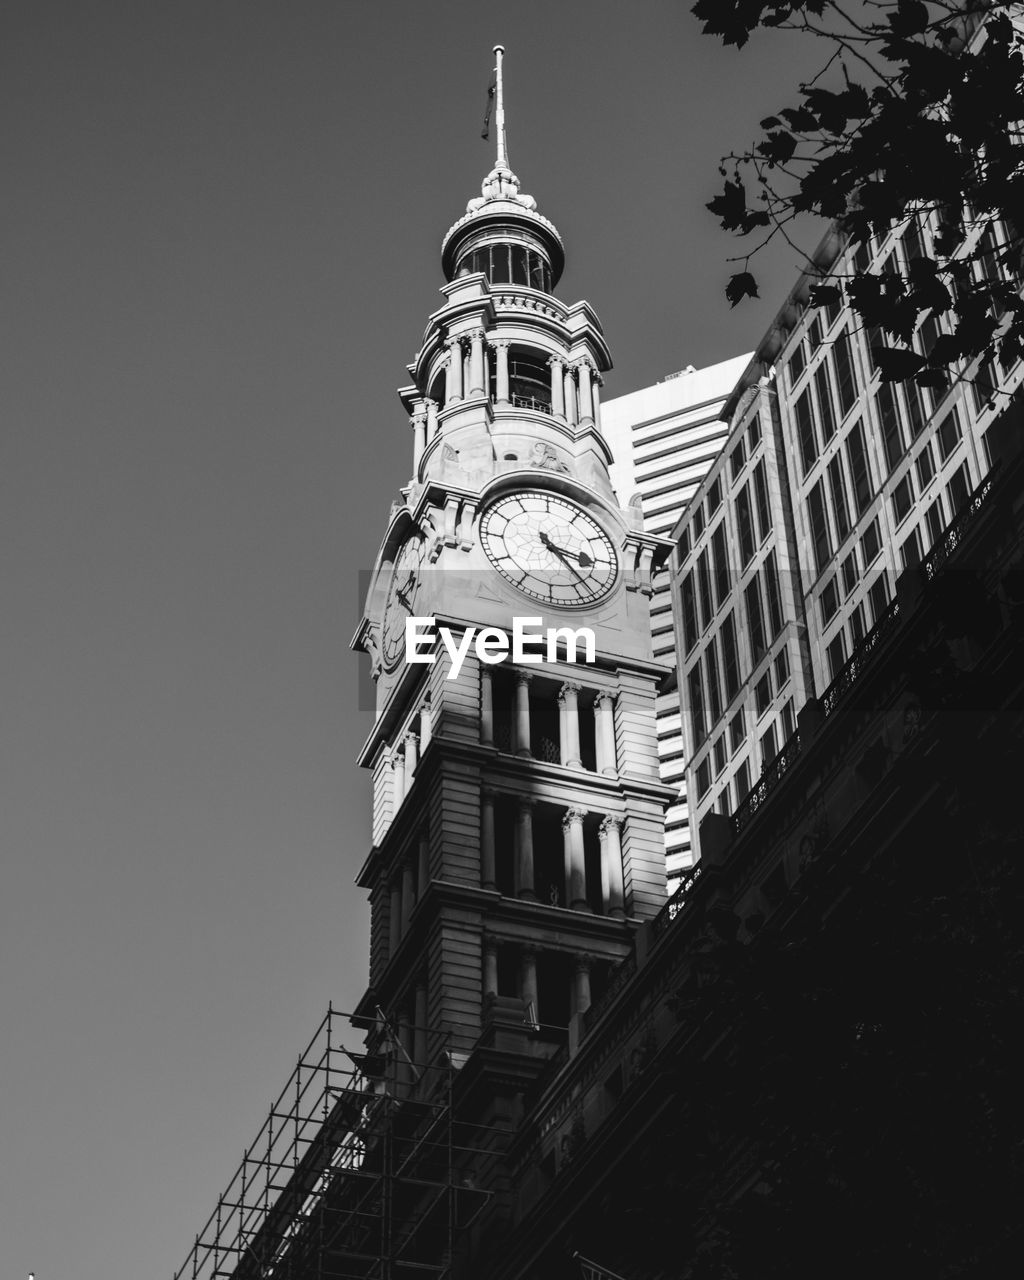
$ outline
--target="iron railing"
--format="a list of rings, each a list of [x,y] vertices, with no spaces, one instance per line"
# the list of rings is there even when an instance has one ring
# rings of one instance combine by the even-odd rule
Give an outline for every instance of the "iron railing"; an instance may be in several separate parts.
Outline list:
[[[956,515],[939,540],[922,560],[922,568],[927,580],[931,581],[942,568],[952,553],[962,542],[966,532],[984,505],[991,491],[993,483],[993,472],[989,472],[973,492],[965,505]]]
[[[513,406],[532,410],[543,413],[550,414],[552,409],[550,400],[546,400],[536,397],[512,392],[509,398]]]
[[[851,656],[822,695],[821,702],[822,712],[825,717],[831,715],[840,701],[861,676],[871,661],[876,650],[894,629],[898,622],[900,614],[898,601],[895,597],[854,651]]]
[[[731,820],[734,833],[739,834],[765,802],[794,764],[802,751],[799,731],[791,736],[776,755],[765,767],[758,781],[739,804]]]
[[[679,884],[652,923],[652,933],[657,938],[680,913],[684,909],[701,874],[702,868],[699,862],[685,870]]]

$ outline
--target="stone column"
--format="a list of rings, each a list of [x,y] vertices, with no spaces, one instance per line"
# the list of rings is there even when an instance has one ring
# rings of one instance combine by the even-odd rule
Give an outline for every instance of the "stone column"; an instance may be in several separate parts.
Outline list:
[[[422,1076],[427,1064],[428,1048],[427,1025],[428,1012],[427,997],[427,987],[425,977],[421,976],[415,983],[413,1040],[413,1059],[416,1069]]]
[[[579,390],[579,419],[582,424],[592,424],[594,420],[591,377],[592,367],[589,360],[583,359],[576,365],[577,370]]]
[[[525,671],[516,671],[516,714],[515,755],[527,758],[532,758],[529,693],[529,686],[532,679],[532,673]]]
[[[565,709],[559,719],[564,720],[565,737],[561,745],[561,759],[563,764],[573,768],[582,768],[580,745],[578,700],[579,684],[572,682],[566,682],[561,686],[558,696],[559,704]]]
[[[590,976],[592,957],[588,955],[581,955],[575,959],[571,1009],[573,1014],[583,1014],[590,1007],[591,1001]]]
[[[411,857],[406,856],[402,866],[401,903],[401,924],[403,936],[407,932],[412,912],[416,901],[415,868]]]
[[[437,401],[433,399],[427,399],[425,403],[427,416],[426,427],[426,436],[428,444],[436,436],[438,428],[438,415],[439,407]]]
[[[564,397],[564,377],[563,373],[565,363],[562,358],[551,356],[548,361],[551,371],[551,386],[552,414],[557,417],[565,417]]]
[[[624,898],[621,841],[622,818],[614,815],[607,815],[599,826],[602,902],[607,915],[620,919],[624,918]]]
[[[496,878],[496,863],[494,814],[495,792],[490,788],[484,787],[481,793],[481,883],[483,888],[493,890],[497,889]]]
[[[600,400],[599,389],[603,382],[600,374],[595,370],[592,377],[591,386],[591,394],[593,415],[595,424],[599,430],[601,425],[600,406]]]
[[[509,348],[510,344],[508,340],[497,340],[493,344],[496,355],[496,392],[495,401],[499,404],[508,404],[510,399],[509,388]]]
[[[525,900],[536,901],[534,873],[534,858],[532,812],[535,801],[532,797],[520,797],[518,801],[516,833],[516,854],[515,887],[517,897]]]
[[[482,328],[471,331],[470,340],[469,385],[468,392],[469,396],[476,396],[483,395],[485,390],[484,365],[484,346],[485,334]]]
[[[453,337],[446,342],[449,355],[447,367],[446,384],[446,405],[450,406],[461,401],[463,397],[463,378],[462,349],[461,338]]]
[[[483,943],[483,995],[485,1000],[489,997],[496,997],[498,993],[498,952],[497,945],[492,939],[485,939]]]
[[[568,423],[575,425],[578,421],[576,394],[576,386],[572,368],[567,365],[564,369],[564,415]]]
[[[562,818],[567,895],[567,904],[572,910],[591,911],[587,899],[585,861],[583,835],[583,821],[586,811],[577,807],[569,807]]]
[[[404,762],[404,758],[401,752],[395,749],[391,760],[393,775],[394,812],[397,814],[407,791]]]
[[[428,699],[421,706],[419,712],[419,738],[421,750],[425,752],[431,738],[432,726],[431,705]]]
[[[404,754],[405,764],[405,788],[407,792],[413,783],[418,762],[418,736],[413,732],[408,732],[404,738],[405,746]]]
[[[427,835],[421,835],[418,845],[417,884],[417,901],[422,900],[430,880],[429,867],[429,841]]]
[[[524,1008],[524,1016],[529,1016],[529,1010],[532,1005],[534,1019],[539,1018],[538,1011],[538,1003],[536,951],[531,948],[522,948],[521,953],[521,991]]]
[[[425,410],[422,400],[417,405],[414,413],[410,420],[413,431],[414,447],[414,472],[417,474],[426,443],[426,421]]]
[[[598,771],[603,774],[613,776],[617,773],[614,724],[614,697],[610,693],[602,692],[596,696],[594,703],[595,729],[595,737]]]
[[[566,706],[565,700],[560,694],[557,699],[559,711],[559,742],[560,762],[564,767],[569,762],[567,753],[568,741]]]
[[[492,746],[494,741],[493,692],[492,674],[488,667],[481,663],[480,670],[481,681],[480,732],[480,740],[482,745]]]
[[[389,958],[393,958],[401,940],[402,900],[400,880],[396,877],[391,882],[389,886]]]

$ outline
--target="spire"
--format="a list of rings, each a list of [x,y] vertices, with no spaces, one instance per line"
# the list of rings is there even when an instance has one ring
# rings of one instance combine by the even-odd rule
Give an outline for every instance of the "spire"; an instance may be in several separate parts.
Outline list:
[[[494,72],[495,82],[495,116],[497,143],[496,168],[508,168],[504,113],[502,64],[505,46],[499,45],[494,46],[495,64]]]
[[[503,67],[505,48],[500,43],[493,48],[495,60],[489,90],[488,110],[483,136],[489,137],[490,111],[493,105],[496,136],[495,163],[482,182],[480,195],[467,202],[465,215],[450,228],[442,243],[442,267],[449,282],[461,271],[470,273],[483,271],[494,285],[505,282],[527,284],[549,293],[557,282],[564,266],[564,249],[558,231],[551,222],[537,211],[537,202],[532,196],[521,192],[518,177],[509,167],[505,115]],[[500,266],[491,262],[491,248],[498,245],[515,246],[514,252],[509,246]],[[535,255],[528,266],[524,253]]]
[[[467,213],[474,213],[492,200],[507,200],[531,210],[536,210],[536,202],[533,197],[519,192],[519,178],[513,173],[508,164],[503,91],[503,60],[505,49],[501,44],[494,46],[495,63],[493,77],[495,107],[496,163],[482,183],[481,196],[470,200],[467,205]]]

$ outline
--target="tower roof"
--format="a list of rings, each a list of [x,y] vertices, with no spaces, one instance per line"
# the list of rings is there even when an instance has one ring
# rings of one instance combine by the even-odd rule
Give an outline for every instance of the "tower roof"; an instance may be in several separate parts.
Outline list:
[[[564,265],[564,245],[554,224],[537,212],[537,202],[533,197],[520,191],[519,179],[508,164],[504,108],[502,67],[504,47],[498,44],[494,47],[495,63],[489,94],[494,104],[494,120],[496,139],[496,162],[482,182],[480,195],[467,202],[466,214],[449,229],[442,242],[442,267],[447,278],[452,279],[456,272],[462,250],[470,239],[475,243],[483,238],[492,242],[502,240],[502,230],[508,230],[508,237],[540,243],[549,258],[553,283],[558,280]],[[488,137],[488,128],[485,123],[484,137]]]

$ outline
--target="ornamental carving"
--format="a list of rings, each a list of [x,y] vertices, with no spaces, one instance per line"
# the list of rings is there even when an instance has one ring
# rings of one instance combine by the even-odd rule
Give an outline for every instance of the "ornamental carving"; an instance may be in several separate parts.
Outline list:
[[[562,460],[558,458],[557,453],[551,445],[543,442],[537,442],[532,446],[530,460],[531,465],[539,469],[551,470],[560,473],[568,473],[570,469]]]

